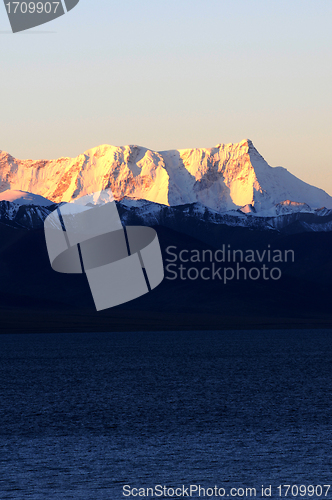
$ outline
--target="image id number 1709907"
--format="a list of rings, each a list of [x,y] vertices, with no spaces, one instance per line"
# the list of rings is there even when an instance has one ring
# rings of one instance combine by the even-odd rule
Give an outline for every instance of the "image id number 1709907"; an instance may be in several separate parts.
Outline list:
[[[45,2],[47,3],[39,2],[8,2],[6,5],[8,14],[17,14],[15,13],[30,14],[38,13],[40,14],[44,13],[48,14],[52,13],[55,14],[61,2]]]
[[[280,497],[295,497],[299,496],[304,497],[304,496],[315,497],[327,497],[331,485],[290,485],[284,484],[286,485],[280,485],[277,487]]]

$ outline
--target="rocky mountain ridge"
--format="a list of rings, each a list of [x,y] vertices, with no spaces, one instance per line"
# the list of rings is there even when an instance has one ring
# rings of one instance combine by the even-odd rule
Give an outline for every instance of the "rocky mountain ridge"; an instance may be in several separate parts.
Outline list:
[[[305,232],[321,232],[332,231],[332,210],[326,209],[303,209],[289,213],[283,213],[266,216],[257,216],[251,212],[244,212],[240,209],[219,213],[199,203],[194,203],[174,206],[172,207],[144,200],[136,200],[129,198],[125,198],[116,202],[121,220],[126,225],[164,226],[181,232],[186,233],[189,226],[193,226],[189,233],[196,237],[195,230],[206,233],[213,231],[219,225],[221,233],[222,226],[241,227],[261,231],[271,231],[291,234]],[[59,204],[49,204],[42,206],[26,202],[26,204],[1,200],[0,205],[0,223],[16,228],[33,229],[42,228],[47,215],[57,208]],[[24,198],[18,192],[17,197]],[[31,199],[27,195],[26,200]]]
[[[27,191],[44,197],[54,203],[67,202],[96,191],[111,188],[116,200],[124,198],[143,199],[156,203],[171,206],[199,203],[204,206],[219,213],[240,209],[249,213],[266,216],[279,214],[273,212],[278,205],[281,212],[291,213],[306,205],[314,210],[320,208],[332,209],[332,197],[320,189],[303,182],[282,167],[270,167],[249,139],[236,144],[219,144],[213,148],[184,149],[156,152],[149,149],[133,145],[121,147],[103,145],[89,150],[75,158],[60,158],[56,160],[18,160],[4,151],[0,152],[0,193],[9,189]]]

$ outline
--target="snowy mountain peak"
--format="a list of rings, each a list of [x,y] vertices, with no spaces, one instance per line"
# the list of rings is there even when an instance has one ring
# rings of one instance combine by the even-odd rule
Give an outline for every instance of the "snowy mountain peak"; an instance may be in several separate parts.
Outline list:
[[[53,202],[39,195],[19,190],[7,190],[0,193],[0,201],[6,201],[20,205],[49,206],[53,204]]]
[[[294,203],[305,204],[314,209],[323,207],[332,208],[332,198],[322,190],[309,185],[294,176],[283,167],[270,167],[249,138],[238,143],[220,144],[212,148],[203,148],[172,150],[159,152],[135,145],[130,145],[119,147],[105,144],[88,150],[75,158],[60,158],[56,160],[18,160],[4,152],[0,152],[0,192],[11,190],[29,191],[42,196],[53,202],[70,201],[91,193],[111,188],[116,200],[125,198],[142,199],[169,206],[198,203],[218,212],[240,209],[247,206],[246,213],[258,213],[269,210],[287,200]],[[285,205],[282,209],[294,211],[294,205]]]

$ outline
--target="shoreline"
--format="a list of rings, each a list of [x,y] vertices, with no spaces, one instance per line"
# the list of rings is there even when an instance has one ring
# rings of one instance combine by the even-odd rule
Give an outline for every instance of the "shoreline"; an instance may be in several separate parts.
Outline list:
[[[220,315],[188,314],[171,314],[154,312],[125,310],[107,311],[101,313],[87,314],[80,311],[74,312],[49,310],[41,311],[0,309],[1,321],[0,334],[31,333],[86,333],[119,332],[168,331],[186,331],[265,330],[283,330],[332,329],[332,316],[314,317],[253,317],[224,317]]]

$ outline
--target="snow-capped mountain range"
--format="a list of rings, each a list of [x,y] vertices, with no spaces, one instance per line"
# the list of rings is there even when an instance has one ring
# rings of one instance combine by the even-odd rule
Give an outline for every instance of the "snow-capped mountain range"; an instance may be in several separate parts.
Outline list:
[[[203,232],[207,233],[218,225],[226,225],[232,227],[239,227],[262,231],[270,231],[288,233],[332,231],[332,210],[324,209],[309,210],[305,209],[291,212],[277,215],[263,216],[256,216],[252,213],[246,213],[239,209],[220,213],[210,209],[199,203],[184,204],[172,207],[144,200],[137,200],[129,198],[125,198],[116,202],[121,220],[126,225],[145,225],[152,226],[161,225],[197,237]],[[47,215],[57,208],[60,204],[49,204],[44,198],[43,205],[39,205],[40,197],[19,191],[10,191],[3,192],[2,198],[6,198],[9,194],[12,201],[0,200],[0,223],[17,228],[34,229],[41,228]],[[21,202],[16,203],[15,196]],[[24,204],[21,199],[26,200]],[[33,205],[29,202],[33,200]]]
[[[249,139],[236,144],[220,144],[210,149],[192,149],[157,152],[137,146],[116,147],[105,145],[92,149],[75,158],[61,158],[57,160],[17,160],[4,151],[0,152],[0,221],[22,227],[38,227],[50,211],[54,210],[59,203],[71,201],[90,193],[110,188],[123,212],[134,213],[148,224],[157,223],[182,212],[211,223],[274,230],[279,230],[297,221],[304,231],[332,231],[332,197],[322,190],[305,183],[281,167],[271,167],[258,152]]]
[[[285,202],[304,203],[313,209],[324,207],[332,209],[332,197],[323,191],[300,180],[282,167],[271,167],[258,152],[249,139],[236,144],[220,144],[210,149],[190,149],[156,152],[142,147],[132,146],[117,147],[105,145],[92,149],[75,158],[62,158],[55,160],[18,160],[4,152],[0,152],[0,193],[8,189],[25,191],[40,195],[55,203],[63,201],[67,202],[87,194],[108,188],[112,189],[115,199],[119,200],[125,197],[143,199],[165,205],[174,206],[197,202],[217,212],[222,212],[243,207],[247,205],[254,207],[256,213],[269,210],[278,204]]]

